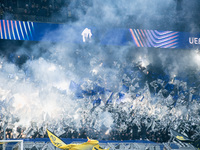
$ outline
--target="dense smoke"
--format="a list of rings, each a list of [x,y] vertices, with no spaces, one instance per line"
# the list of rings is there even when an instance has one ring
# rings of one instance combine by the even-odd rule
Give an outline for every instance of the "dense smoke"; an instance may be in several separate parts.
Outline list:
[[[90,43],[84,43],[80,45],[61,43],[53,43],[43,42],[32,45],[28,51],[25,45],[13,54],[17,56],[12,63],[9,58],[1,57],[0,76],[1,83],[0,87],[1,109],[2,119],[8,122],[10,126],[14,124],[14,129],[20,125],[27,128],[36,123],[38,127],[48,127],[56,130],[58,135],[62,134],[65,127],[70,127],[74,129],[79,129],[83,127],[90,128],[96,131],[103,131],[103,135],[107,134],[114,128],[122,130],[126,129],[129,123],[134,123],[139,126],[142,119],[152,130],[156,130],[169,127],[177,130],[182,122],[199,126],[200,114],[199,115],[200,106],[198,101],[191,98],[193,94],[199,92],[197,85],[191,85],[198,77],[200,69],[199,63],[200,57],[198,50],[194,50],[144,49],[135,49],[132,44],[125,46],[103,46],[94,41]],[[127,1],[125,2],[121,0],[115,2],[111,1],[95,1],[89,4],[86,8],[82,9],[73,10],[77,17],[77,21],[69,23],[75,27],[86,26],[92,26],[100,28],[102,31],[107,28],[132,27],[138,28],[159,29],[167,30],[169,27],[184,30],[178,26],[175,17],[177,13],[176,6],[176,1],[172,0],[159,2],[156,0],[147,1],[143,0]],[[65,33],[63,28],[57,31],[57,39],[76,38],[76,31],[66,29]],[[178,93],[178,98],[174,99],[175,90],[168,94],[164,87],[169,83],[173,84],[176,89],[182,88],[185,93]],[[156,77],[155,79],[149,77],[152,71],[169,77],[168,81]],[[19,66],[16,62],[23,55],[27,55],[28,59],[24,63]],[[94,103],[98,98],[102,100],[100,104]],[[73,9],[77,4],[71,3],[70,5]],[[186,9],[184,4],[182,10],[189,10],[189,5]],[[52,35],[52,33],[47,33],[45,39]],[[192,25],[186,29],[193,31]],[[184,22],[190,25],[186,17]],[[188,77],[188,81],[181,80]],[[129,88],[124,90],[124,85]],[[176,79],[178,75],[182,79]],[[98,93],[92,94],[95,90]],[[163,19],[167,17],[171,19]],[[123,95],[119,97],[119,93]]]

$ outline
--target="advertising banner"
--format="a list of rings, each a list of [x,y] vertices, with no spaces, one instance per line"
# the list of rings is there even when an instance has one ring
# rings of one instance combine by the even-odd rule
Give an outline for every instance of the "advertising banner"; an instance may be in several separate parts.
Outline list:
[[[103,29],[92,27],[84,27],[72,26],[65,24],[60,24],[44,23],[24,21],[6,20],[0,20],[0,39],[13,40],[41,41],[59,42],[72,43],[86,43],[95,42],[102,45],[117,45],[122,46],[130,44],[134,45],[136,47],[143,47],[164,48],[189,49],[196,48],[200,48],[200,33],[193,34],[188,32],[168,31],[149,30],[143,29],[136,29],[128,28],[130,29],[122,28],[111,28]]]

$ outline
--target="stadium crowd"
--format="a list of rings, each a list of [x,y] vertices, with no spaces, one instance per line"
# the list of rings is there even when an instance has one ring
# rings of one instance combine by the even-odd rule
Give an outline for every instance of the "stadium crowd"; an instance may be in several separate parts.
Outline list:
[[[86,7],[90,5],[88,1],[87,0],[79,1],[66,0],[68,1],[60,0],[31,0],[27,1],[9,0],[1,0],[0,3],[0,19],[10,19],[28,21],[32,21],[53,22],[64,22],[76,20],[75,8],[78,6],[80,11],[81,9],[84,14]],[[61,17],[55,17],[59,15]],[[65,9],[61,8],[65,7]]]
[[[118,102],[123,100],[125,93],[132,93],[132,98],[137,100],[137,97],[141,97],[139,101],[143,101],[141,90],[145,88],[146,83],[148,84],[150,93],[153,95],[160,93],[165,98],[172,97],[173,101],[168,100],[168,106],[170,110],[177,105],[183,105],[189,101],[199,101],[200,97],[198,92],[197,81],[193,76],[186,75],[187,77],[183,78],[176,76],[173,80],[161,70],[155,68],[150,65],[145,68],[139,63],[133,64],[128,64],[121,70],[121,74],[123,74],[122,81],[123,85],[119,92],[118,90],[117,93],[118,97],[114,97],[112,93],[107,100],[103,106],[99,104],[104,102],[102,102],[99,95],[105,95],[106,89],[95,84],[94,83],[94,87],[90,86],[90,88],[84,88],[84,85],[81,86],[73,81],[70,82],[69,88],[74,94],[74,99],[83,99],[84,97],[91,100],[93,107],[90,111],[88,116],[81,118],[81,128],[77,128],[72,125],[68,126],[64,125],[65,120],[61,120],[62,123],[57,125],[57,127],[51,129],[60,137],[65,138],[77,139],[76,138],[86,139],[88,135],[91,139],[124,141],[125,140],[147,140],[157,142],[166,142],[170,140],[170,128],[175,128],[169,124],[173,125],[173,121],[169,120],[162,122],[156,118],[150,117],[145,117],[145,115],[138,116],[137,109],[132,109],[129,114],[120,108],[124,107],[122,101],[116,108],[111,101],[118,99]],[[22,126],[18,126],[17,129],[8,127],[5,132],[7,139],[36,138],[48,138],[45,125],[39,127],[35,123],[28,128]],[[94,127],[99,124],[95,124],[94,117],[90,116],[95,113],[96,109],[100,109],[105,110],[111,114],[114,121],[113,123],[114,125],[109,129],[103,126],[98,130]],[[196,125],[191,122],[187,119],[180,119],[180,121],[176,117],[174,121],[177,126],[178,132],[182,132],[186,134],[190,138],[199,132],[198,122]],[[187,89],[184,85],[178,85],[181,80],[186,80],[188,85]],[[0,138],[4,139],[3,123],[0,129]],[[190,98],[187,91],[194,88],[192,97]],[[94,96],[98,96],[98,100],[90,99]],[[57,132],[59,126],[62,128],[59,134]],[[178,97],[182,96],[182,101],[178,101]],[[193,72],[188,72],[189,75],[193,74]],[[195,115],[200,115],[200,109],[198,114]],[[134,82],[130,82],[132,78]],[[162,84],[158,83],[162,80]],[[122,128],[122,124],[126,126]],[[199,136],[194,137],[199,139]]]
[[[78,130],[71,127],[68,127],[64,128],[62,134],[58,137],[62,138],[79,139],[87,139],[88,136],[93,139],[104,140],[122,141],[131,140],[146,140],[155,142],[160,143],[169,141],[171,136],[169,128],[157,129],[159,130],[153,131],[151,130],[151,126],[149,129],[143,122],[139,126],[135,124],[129,124],[129,126],[125,129],[121,131],[122,130],[111,129],[108,133],[103,130],[98,131],[92,128],[87,127],[83,127]],[[26,130],[26,128],[21,127],[17,127],[17,135],[13,135],[12,130],[12,129],[7,128],[6,131],[6,139],[17,139],[34,138],[32,139],[39,138],[48,138],[48,136],[46,130],[42,127],[38,129],[33,130],[33,129]],[[194,129],[195,131],[196,126],[192,126],[190,130],[188,132],[189,137],[190,137],[195,134]],[[4,139],[4,132],[2,128],[1,127],[0,134],[0,140]]]
[[[75,129],[68,127],[64,129],[65,132],[61,135],[59,136],[62,138],[81,139],[87,139],[87,136],[90,136],[90,138],[102,140],[112,140],[116,141],[133,140],[147,140],[157,142],[167,142],[170,138],[170,136],[167,129],[163,130],[155,131],[157,132],[148,131],[145,126],[141,124],[141,130],[136,124],[132,124],[134,125],[131,125],[125,130],[121,132],[116,130],[112,130],[108,133],[103,134],[102,135],[103,131],[98,131],[88,128],[82,127],[79,131]],[[24,133],[24,128],[18,127],[17,129],[17,133],[19,133],[15,136],[13,136],[12,129],[7,128],[6,131],[6,139],[15,139],[34,138],[48,138],[47,132],[45,131],[41,128],[31,133],[33,134],[28,134]],[[1,127],[0,134],[0,140],[4,139],[4,132],[2,128]]]
[[[148,140],[156,142],[165,142],[169,141],[170,137],[170,132],[168,127],[159,127],[155,130],[152,129],[153,124],[151,118],[145,118],[141,119],[139,123],[134,123],[134,113],[131,114],[132,116],[123,117],[123,112],[120,113],[114,118],[116,126],[112,129],[109,130],[104,128],[98,131],[90,126],[84,125],[80,129],[76,129],[71,127],[67,127],[63,128],[63,132],[59,136],[63,138],[71,138],[73,139],[78,138],[85,139],[89,136],[94,139],[104,140],[115,140],[119,141],[130,140]],[[76,15],[73,10],[73,6],[70,0],[67,2],[63,0],[30,0],[26,3],[19,3],[14,0],[0,0],[0,19],[7,19],[26,20],[33,21],[56,22],[63,22],[71,20],[76,20]],[[151,71],[145,74],[145,70],[137,67],[135,71],[141,75],[140,79],[148,80],[149,84],[149,88],[152,94],[157,93],[162,90],[162,94],[166,99],[170,94],[175,102],[168,107],[172,107],[175,106],[179,95],[177,95],[188,91],[181,90],[181,85],[179,88],[175,85],[170,83],[170,79],[165,75],[160,73],[156,74],[155,72]],[[12,131],[15,129],[8,127],[4,132],[2,125],[0,128],[0,139],[4,139],[4,134],[6,135],[6,139],[37,138],[48,138],[45,128],[43,127],[38,128],[38,127],[27,129],[21,126],[17,127],[16,132]],[[195,133],[196,126],[189,124],[189,128],[185,131],[190,139]],[[132,74],[133,68],[128,68],[128,67],[124,69],[128,78],[132,79],[136,77]],[[166,86],[162,87],[158,84],[155,85],[153,81],[158,78],[160,74],[165,85]],[[90,96],[97,95],[97,92],[90,90],[92,91],[82,91],[85,95]],[[200,98],[199,93],[195,92],[193,95],[192,100],[199,100]],[[119,127],[121,123],[126,123],[126,128],[122,129]],[[190,79],[189,85],[196,87],[197,82],[193,83]],[[98,103],[102,100],[96,100],[94,106],[94,110]],[[59,14],[61,12],[63,17],[59,18],[54,16]],[[126,122],[126,118],[132,118],[132,121]],[[123,92],[119,93],[120,98],[124,96]],[[189,101],[188,95],[186,95],[185,102]],[[124,86],[126,91],[130,86],[126,85],[128,86]],[[105,92],[101,91],[99,86],[99,90],[98,94]],[[63,5],[66,5],[66,9],[62,9]],[[84,5],[78,5],[82,7],[84,13]],[[76,91],[73,93],[77,93],[77,97],[81,98]],[[133,93],[137,93],[137,87]],[[180,131],[185,129],[185,125],[182,130],[180,126]],[[140,87],[143,83],[139,81]],[[80,1],[86,4],[87,5],[86,1]],[[137,84],[134,79],[134,81],[132,84]],[[159,126],[159,122],[154,123]],[[110,110],[111,113],[115,111]],[[104,106],[108,108],[108,105]],[[126,80],[123,81],[125,84]],[[109,99],[107,102],[109,103]]]

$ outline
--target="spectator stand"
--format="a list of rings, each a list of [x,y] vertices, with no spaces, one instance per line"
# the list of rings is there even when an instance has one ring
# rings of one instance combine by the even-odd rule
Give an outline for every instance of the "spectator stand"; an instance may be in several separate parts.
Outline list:
[[[7,0],[3,0],[1,1],[0,2],[0,19],[3,20],[3,19],[8,20],[13,20],[30,21],[49,22],[63,23],[66,22],[71,21],[75,21],[75,15],[76,17],[74,9],[75,11],[78,7],[75,3],[71,4],[70,0],[65,1],[63,0],[33,0],[25,1],[17,0],[13,0],[5,1]],[[81,3],[82,7],[82,10],[83,8],[85,13],[86,9],[86,8],[90,6],[90,3]],[[58,16],[58,13],[60,17],[56,17]],[[62,8],[65,7],[65,9]]]

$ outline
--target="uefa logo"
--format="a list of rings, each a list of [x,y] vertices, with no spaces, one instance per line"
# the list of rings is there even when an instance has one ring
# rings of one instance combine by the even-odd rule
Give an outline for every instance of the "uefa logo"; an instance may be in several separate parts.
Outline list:
[[[91,40],[92,34],[91,29],[85,28],[81,34],[82,35],[82,39],[84,43],[87,42],[91,42]]]

